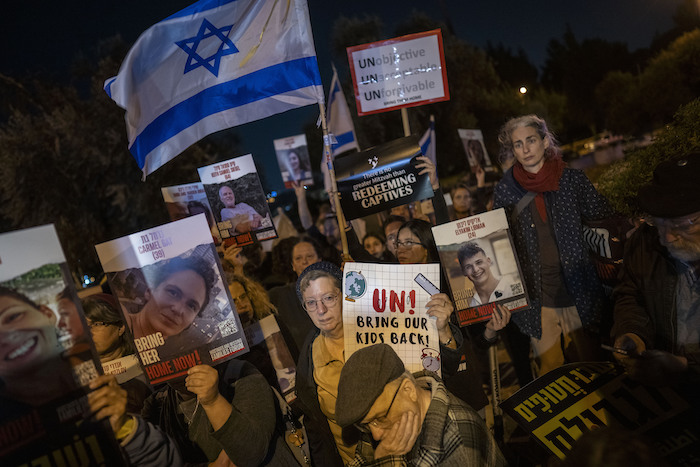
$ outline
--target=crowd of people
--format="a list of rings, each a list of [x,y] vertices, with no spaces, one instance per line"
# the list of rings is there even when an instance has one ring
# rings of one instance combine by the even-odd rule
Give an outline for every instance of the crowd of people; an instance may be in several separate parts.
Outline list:
[[[605,294],[584,239],[585,223],[613,216],[612,208],[581,171],[566,167],[554,136],[543,119],[532,114],[507,121],[499,136],[504,174],[491,191],[486,187],[484,169],[475,167],[476,188],[460,183],[450,189],[453,208],[449,211],[432,161],[418,156],[418,169],[429,176],[434,192],[432,217],[409,209],[387,211],[379,230],[358,234],[358,224],[350,223],[344,232],[352,261],[423,265],[440,261],[430,227],[492,209],[505,208],[530,302],[528,309],[514,313],[500,304],[487,322],[463,328],[456,326],[455,306],[446,284],[426,304],[426,314],[434,318],[439,338],[441,378],[428,371],[412,375],[390,345],[375,344],[345,357],[342,284],[342,258],[339,224],[333,210],[321,210],[314,220],[303,187],[296,187],[300,224],[297,234],[280,240],[267,254],[258,246],[226,248],[221,255],[231,295],[244,328],[273,316],[285,346],[259,340],[247,356],[213,367],[201,364],[189,369],[185,380],[150,389],[139,370],[125,323],[136,338],[150,333],[154,325],[176,333],[190,325],[207,303],[210,277],[195,264],[172,264],[172,270],[160,272],[142,310],[123,321],[115,298],[106,293],[89,297],[82,303],[92,337],[104,368],[119,361],[119,372],[92,380],[89,401],[95,418],[108,419],[130,463],[137,465],[207,464],[216,466],[301,465],[448,465],[499,466],[515,461],[504,445],[499,445],[485,424],[484,351],[503,338],[521,386],[567,363],[616,359],[642,384],[689,386],[697,380],[700,337],[700,189],[700,153],[674,155],[656,169],[653,180],[638,195],[639,206],[647,215],[639,228],[630,230],[622,270],[612,298]],[[492,260],[480,245],[467,243],[458,250],[459,269],[475,288],[470,307],[506,298],[512,278],[492,274]],[[67,310],[56,325],[51,312],[4,288],[0,292],[0,339],[24,320],[32,320],[50,345],[58,327],[69,329],[71,319]],[[297,394],[290,407],[296,438],[290,437],[279,396],[293,383]],[[1,365],[2,397],[28,397],[26,391]],[[277,362],[296,378],[282,379],[273,362]],[[614,344],[614,355],[601,352],[601,343]],[[219,193],[227,209],[235,203]],[[698,397],[690,390],[687,396],[693,405]]]

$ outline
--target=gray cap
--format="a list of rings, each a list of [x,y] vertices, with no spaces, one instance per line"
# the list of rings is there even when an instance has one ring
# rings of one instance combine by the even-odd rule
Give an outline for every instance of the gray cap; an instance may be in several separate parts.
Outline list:
[[[338,395],[335,408],[337,423],[342,427],[346,427],[360,421],[365,417],[376,400],[381,394],[387,384],[401,376],[406,371],[403,362],[388,344],[376,344],[359,350],[352,354],[345,364],[341,372],[338,388]]]

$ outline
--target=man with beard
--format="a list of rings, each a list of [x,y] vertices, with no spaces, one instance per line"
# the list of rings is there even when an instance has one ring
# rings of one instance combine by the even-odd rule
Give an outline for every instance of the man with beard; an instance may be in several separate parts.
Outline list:
[[[646,384],[659,385],[672,384],[688,378],[697,379],[700,335],[700,194],[700,152],[693,152],[662,162],[655,169],[652,182],[640,189],[638,197],[639,205],[650,216],[628,241],[620,284],[614,291],[615,305],[614,324],[612,332],[616,347],[628,354],[616,352],[615,356],[625,366],[632,377]]]

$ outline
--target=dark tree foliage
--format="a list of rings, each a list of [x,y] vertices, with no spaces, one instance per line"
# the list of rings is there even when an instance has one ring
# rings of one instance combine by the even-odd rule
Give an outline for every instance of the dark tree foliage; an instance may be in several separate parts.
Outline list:
[[[602,129],[603,116],[597,111],[594,98],[596,86],[608,73],[615,71],[631,72],[635,67],[632,55],[625,44],[605,41],[601,39],[587,39],[579,42],[569,26],[561,40],[551,40],[547,50],[548,56],[542,73],[542,84],[550,90],[560,92],[566,96],[567,104],[565,126],[566,130],[565,139],[576,139],[589,136]]]
[[[513,88],[518,88],[524,85],[530,90],[538,83],[538,70],[529,60],[524,50],[520,48],[515,53],[509,48],[500,43],[494,46],[489,41],[485,50],[487,54],[492,60],[493,66],[500,77]]]

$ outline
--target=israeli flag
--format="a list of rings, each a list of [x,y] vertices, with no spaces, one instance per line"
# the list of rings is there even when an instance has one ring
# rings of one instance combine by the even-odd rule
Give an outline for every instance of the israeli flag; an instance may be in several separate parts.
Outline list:
[[[202,0],[151,27],[141,35],[127,55],[117,76],[106,81],[104,89],[117,104],[126,110],[126,122],[129,147],[145,177],[202,138],[214,132],[260,119],[295,108],[324,102],[323,90],[311,30],[306,0]]]
[[[435,126],[435,122],[434,117],[432,114],[430,117],[430,125],[429,127],[419,141],[419,145],[424,156],[426,156],[432,161],[435,166],[437,166],[436,155],[436,145]]]
[[[342,91],[338,77],[337,71],[333,65],[333,75],[329,92],[328,103],[327,121],[329,132],[333,134],[338,143],[332,143],[332,156],[354,149],[359,152],[359,145],[358,145],[350,112]]]

